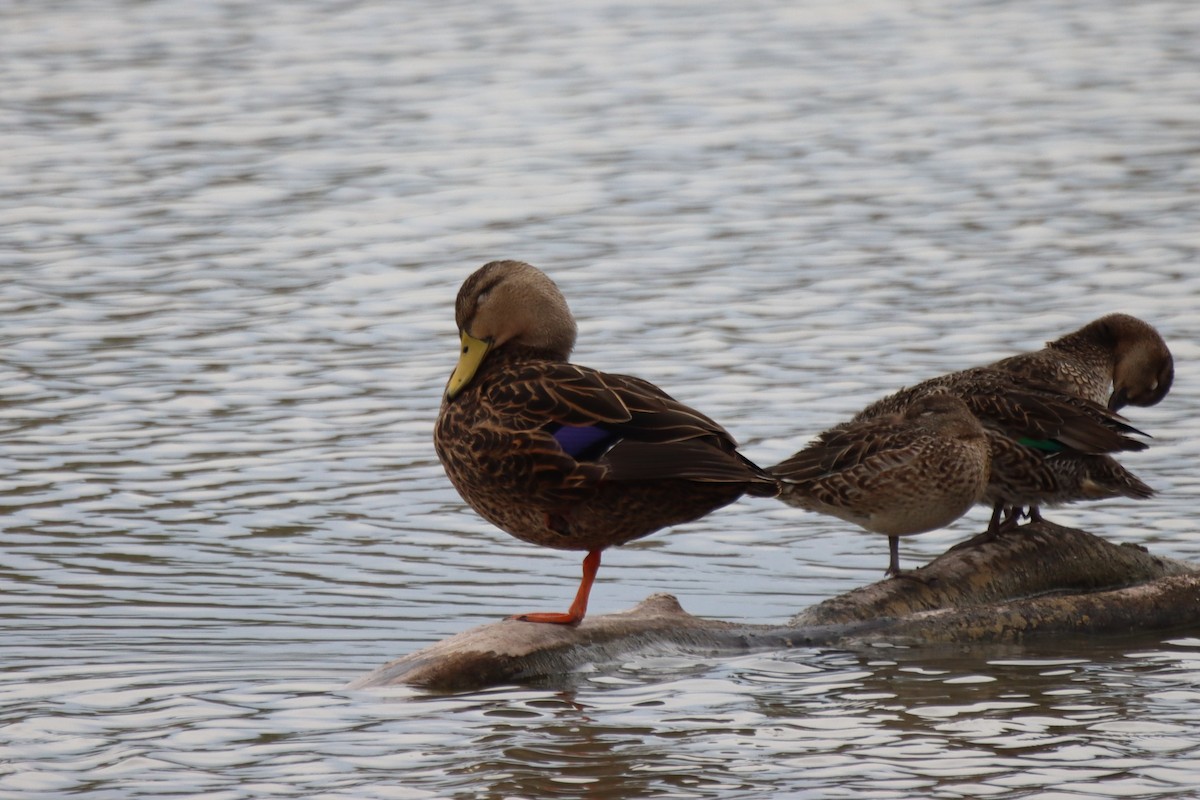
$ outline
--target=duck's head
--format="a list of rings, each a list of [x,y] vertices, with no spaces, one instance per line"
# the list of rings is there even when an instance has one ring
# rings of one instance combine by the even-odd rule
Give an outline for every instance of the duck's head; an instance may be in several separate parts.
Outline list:
[[[906,409],[904,415],[907,419],[920,421],[926,428],[933,430],[945,437],[959,439],[981,439],[986,435],[982,425],[963,400],[956,396],[945,392],[935,392],[916,398]]]
[[[575,343],[577,328],[565,299],[555,283],[540,270],[524,262],[505,260],[489,262],[468,277],[459,291],[456,302],[456,319],[461,341],[459,360],[446,388],[445,398],[452,399],[468,385],[489,353],[505,348],[522,348],[538,356],[553,360],[567,361]]]
[[[1104,325],[1112,337],[1114,358],[1112,382],[1113,390],[1108,403],[1110,410],[1117,411],[1126,405],[1151,406],[1161,401],[1170,390],[1174,376],[1173,357],[1161,335],[1150,325],[1135,317],[1123,314],[1113,314],[1096,321]]]

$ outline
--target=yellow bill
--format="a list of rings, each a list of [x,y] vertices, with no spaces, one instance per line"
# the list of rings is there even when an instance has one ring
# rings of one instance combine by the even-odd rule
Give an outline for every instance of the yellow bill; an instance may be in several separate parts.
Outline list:
[[[461,352],[455,369],[451,376],[446,389],[446,399],[452,399],[472,380],[491,345],[489,341],[474,338],[464,331],[461,335]]]

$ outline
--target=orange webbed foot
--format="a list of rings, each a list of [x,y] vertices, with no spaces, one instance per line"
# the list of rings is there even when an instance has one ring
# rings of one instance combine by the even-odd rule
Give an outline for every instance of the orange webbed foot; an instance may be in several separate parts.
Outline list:
[[[595,550],[588,553],[583,562],[583,576],[574,601],[567,612],[538,612],[515,615],[507,619],[528,622],[567,625],[575,626],[581,622],[586,614],[588,599],[601,559],[601,551]]]

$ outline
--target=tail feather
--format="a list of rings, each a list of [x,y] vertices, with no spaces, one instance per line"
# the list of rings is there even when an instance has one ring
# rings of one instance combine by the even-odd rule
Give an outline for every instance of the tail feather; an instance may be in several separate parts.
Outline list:
[[[1084,493],[1097,499],[1111,497],[1122,496],[1134,499],[1148,499],[1156,494],[1155,490],[1110,457],[1099,457],[1089,461],[1086,475],[1083,482]]]

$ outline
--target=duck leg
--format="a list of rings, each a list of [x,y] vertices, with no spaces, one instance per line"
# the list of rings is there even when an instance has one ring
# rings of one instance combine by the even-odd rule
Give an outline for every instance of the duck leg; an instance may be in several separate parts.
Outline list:
[[[1012,506],[1006,510],[1005,518],[1000,526],[1003,531],[1014,530],[1019,527],[1021,517],[1024,516],[1024,508],[1020,506]]]
[[[1004,505],[1002,501],[998,501],[994,506],[992,515],[989,522],[983,541],[992,541],[1000,534],[1001,520],[1004,509]]]
[[[575,625],[582,621],[586,613],[589,595],[601,562],[601,550],[591,550],[583,561],[583,575],[575,599],[567,612],[538,612],[515,615],[509,619],[528,622]]]
[[[899,561],[898,546],[899,540],[899,536],[888,536],[889,550],[889,566],[885,572],[885,576],[890,577],[895,577],[900,575],[901,571]]]
[[[898,550],[899,536],[889,536],[889,566],[885,573],[885,578],[900,579],[910,579],[926,585],[932,585],[930,581],[920,574],[919,570],[902,570],[900,567]]]

